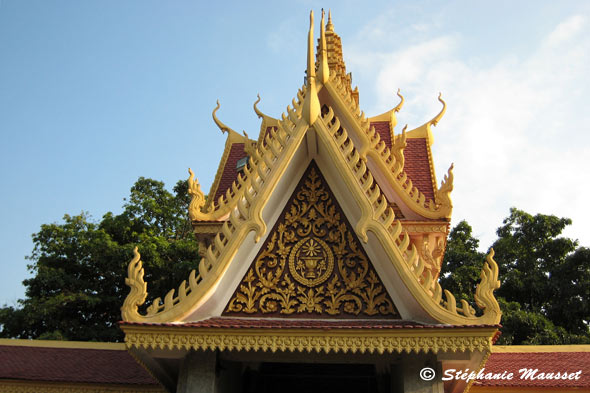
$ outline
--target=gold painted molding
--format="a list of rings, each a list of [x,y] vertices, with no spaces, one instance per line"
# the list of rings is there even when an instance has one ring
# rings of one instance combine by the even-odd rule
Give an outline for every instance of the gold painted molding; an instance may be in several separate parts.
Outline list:
[[[360,145],[356,147],[362,158],[372,158],[379,170],[385,177],[387,186],[393,187],[396,193],[412,211],[426,218],[433,219],[450,219],[452,211],[452,204],[446,202],[451,198],[427,200],[425,195],[412,183],[404,169],[403,149],[405,148],[405,139],[410,137],[410,132],[416,137],[416,131],[423,128],[427,131],[440,120],[446,108],[446,103],[438,115],[420,127],[407,133],[403,131],[401,135],[394,138],[392,149],[388,148],[374,128],[370,126],[370,121],[361,110],[359,106],[354,100],[341,80],[334,78],[324,85],[333,99],[339,113],[353,128],[348,132],[353,132],[360,138]],[[438,191],[446,197],[452,188],[452,183],[444,189]],[[430,152],[429,155],[429,165],[435,182],[435,175]],[[432,137],[427,144],[428,150],[431,143]],[[437,190],[436,184],[434,184],[435,194]]]
[[[6,339],[2,338],[0,341],[0,346],[19,346],[28,347],[51,348],[64,348],[87,349],[118,350],[126,350],[124,343],[102,342],[70,341],[48,340],[11,339]]]
[[[307,86],[301,89],[276,128],[271,130],[257,146],[244,169],[244,176],[239,176],[215,210],[204,212],[203,195],[192,175],[189,181],[189,187],[199,209],[192,209],[190,218],[202,220],[224,219],[221,229],[205,252],[197,271],[193,270],[185,281],[180,284],[177,292],[173,289],[166,294],[163,302],[157,297],[143,316],[137,310],[145,301],[147,294],[140,257],[137,253],[129,265],[126,281],[131,290],[122,308],[124,321],[147,322],[173,322],[182,320],[219,281],[231,262],[236,251],[252,230],[257,243],[267,231],[267,224],[262,218],[262,211],[306,134],[311,122],[317,134],[325,143],[330,162],[337,167],[359,208],[361,216],[354,229],[361,241],[368,242],[367,231],[373,231],[408,289],[431,317],[437,321],[454,325],[499,324],[501,312],[492,292],[499,287],[497,264],[490,253],[487,258],[475,296],[476,302],[484,311],[482,316],[477,317],[474,309],[463,299],[458,306],[454,296],[447,290],[443,290],[429,270],[425,270],[425,263],[394,213],[369,168],[363,150],[376,158],[376,162],[405,203],[424,217],[442,219],[450,218],[452,208],[449,197],[453,179],[451,171],[437,193],[438,199],[449,202],[437,205],[431,200],[426,206],[425,197],[407,178],[405,172],[394,172],[396,161],[362,113],[351,96],[346,103],[343,99],[344,87],[333,84],[336,79],[332,78],[324,86],[339,104],[344,118],[365,141],[358,148],[349,137],[332,108],[313,119],[311,111],[303,116],[315,93],[309,89],[317,85],[311,82],[315,69],[311,66]],[[427,124],[436,124],[444,110]]]
[[[127,385],[115,384],[102,384],[80,383],[33,381],[13,380],[1,379],[0,382],[0,392],[3,393],[119,393],[134,393],[153,392],[164,393],[167,391],[160,386],[131,384]]]
[[[122,307],[123,320],[141,322],[168,322],[181,320],[192,308],[219,280],[233,258],[234,253],[251,231],[255,231],[255,241],[258,242],[268,229],[262,217],[262,210],[298,148],[309,126],[302,115],[305,90],[299,90],[298,101],[293,100],[294,107],[287,107],[287,115],[283,115],[276,129],[272,129],[265,138],[265,143],[257,146],[244,169],[244,175],[239,177],[228,191],[226,199],[220,198],[222,205],[209,214],[197,209],[191,212],[191,219],[207,220],[224,217],[220,230],[204,253],[197,270],[192,271],[187,280],[183,281],[178,288],[169,291],[162,302],[160,298],[155,299],[145,315],[139,314],[138,307],[144,304],[147,294],[147,287],[143,279],[144,272],[139,254],[135,255],[129,265],[126,284],[132,288]],[[189,190],[200,190],[192,176],[189,180]],[[201,201],[201,195],[196,191],[193,197]]]
[[[442,289],[429,270],[425,270],[425,262],[420,256],[415,246],[411,244],[409,235],[403,228],[401,221],[395,219],[395,215],[365,161],[355,147],[346,130],[340,127],[340,122],[330,107],[329,110],[315,126],[318,134],[327,144],[326,154],[332,155],[334,164],[340,167],[342,160],[349,170],[341,169],[342,179],[357,189],[353,194],[359,202],[361,216],[356,226],[356,232],[362,241],[368,242],[367,231],[371,230],[379,239],[405,284],[415,298],[434,319],[443,323],[459,325],[480,324],[498,324],[502,313],[492,292],[499,287],[497,264],[493,259],[493,249],[488,255],[481,274],[481,280],[476,289],[475,299],[478,306],[485,311],[482,316],[476,317],[476,312],[465,300],[461,300],[458,307],[454,296],[448,291]],[[444,292],[445,299],[441,298]]]
[[[502,314],[492,292],[499,287],[497,264],[493,259],[493,250],[487,258],[482,271],[481,280],[476,289],[475,299],[478,306],[485,311],[482,316],[476,317],[476,311],[463,299],[458,306],[454,296],[447,290],[443,290],[429,270],[425,270],[425,263],[394,213],[372,174],[330,107],[328,113],[318,118],[314,125],[318,135],[327,145],[326,153],[342,175],[342,180],[347,184],[359,206],[361,216],[354,229],[362,241],[368,242],[367,230],[374,232],[409,290],[426,311],[438,322],[459,325],[482,324],[498,324]],[[176,296],[173,288],[166,296],[163,303],[157,297],[147,311],[147,315],[140,315],[137,308],[143,304],[147,295],[147,287],[143,280],[143,269],[137,253],[129,265],[127,283],[132,289],[122,308],[122,313],[124,321],[151,322],[171,322],[180,320],[219,279],[231,261],[236,250],[250,231],[255,230],[257,242],[266,231],[266,225],[260,214],[309,127],[304,119],[298,115],[303,105],[299,105],[288,117],[284,117],[278,129],[271,132],[266,138],[267,144],[260,146],[244,170],[246,176],[239,179],[240,186],[235,188],[235,195],[240,195],[239,201],[199,264],[198,275],[193,269],[188,280],[181,283]]]
[[[405,230],[410,233],[442,233],[446,235],[447,231],[447,223],[441,224],[433,224],[430,222],[409,222],[405,221],[401,224]]]
[[[157,326],[144,326],[122,325],[125,335],[125,342],[128,348],[155,349],[165,349],[251,351],[276,352],[278,351],[316,353],[410,353],[482,351],[490,351],[492,337],[496,334],[497,328],[458,328],[442,329],[438,328],[408,329],[310,329],[279,329],[201,328]]]
[[[496,345],[492,346],[492,353],[547,353],[570,352],[590,352],[590,345],[583,345],[578,345],[512,345],[508,346]]]

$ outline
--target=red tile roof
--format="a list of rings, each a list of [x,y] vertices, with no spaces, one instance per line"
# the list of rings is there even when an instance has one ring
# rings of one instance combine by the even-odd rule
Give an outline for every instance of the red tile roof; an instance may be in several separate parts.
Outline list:
[[[157,381],[152,378],[125,350],[116,350],[77,348],[36,347],[0,345],[0,379],[12,379],[37,381],[113,384],[127,384],[158,385]]]
[[[432,176],[430,168],[430,164],[428,154],[428,148],[426,139],[422,138],[410,138],[406,139],[407,145],[404,151],[405,162],[404,165],[404,170],[412,181],[413,185],[417,187],[426,197],[426,201],[434,198],[434,194]]]
[[[417,187],[426,197],[426,201],[434,198],[433,184],[431,171],[428,154],[428,148],[426,139],[422,138],[407,138],[407,145],[404,151],[405,162],[404,166],[404,170],[412,181],[413,185]],[[378,121],[370,123],[388,147],[391,148],[392,144],[390,128],[390,123],[387,121]]]
[[[424,324],[412,321],[396,320],[338,320],[308,319],[252,318],[218,317],[213,317],[202,321],[177,324],[168,323],[163,324],[120,322],[124,325],[133,325],[150,326],[154,325],[176,327],[205,328],[234,328],[279,329],[322,329],[326,330],[335,329],[429,329],[433,328],[442,329],[469,328],[480,328],[499,327],[499,325],[453,325],[431,324]]]
[[[371,122],[371,124],[370,125],[374,127],[376,132],[380,135],[381,140],[385,143],[387,147],[391,149],[392,144],[390,126],[390,122],[388,121],[377,121],[375,122]]]
[[[220,196],[225,194],[228,188],[230,188],[233,182],[233,181],[237,179],[237,162],[241,159],[247,156],[246,152],[244,150],[244,143],[234,143],[231,147],[229,152],[228,157],[224,166],[221,178],[218,185],[214,198],[213,202],[216,204]]]
[[[523,352],[521,353],[492,353],[484,368],[484,373],[513,373],[513,379],[499,379],[495,380],[481,379],[475,381],[476,386],[513,387],[545,388],[549,387],[590,388],[590,352]],[[566,373],[566,379],[541,379],[547,377],[550,373],[558,373],[562,376]],[[538,370],[532,377],[525,378],[523,369]],[[557,374],[552,374],[553,378],[557,378]],[[579,378],[575,380],[576,372]]]

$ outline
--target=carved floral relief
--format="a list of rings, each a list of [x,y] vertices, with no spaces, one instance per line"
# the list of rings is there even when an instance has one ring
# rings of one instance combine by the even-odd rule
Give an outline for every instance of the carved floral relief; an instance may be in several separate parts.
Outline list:
[[[385,288],[363,250],[325,181],[313,162],[304,175],[268,238],[226,307],[223,315],[262,315],[288,317],[332,316],[342,318],[359,317],[399,318],[399,314]]]

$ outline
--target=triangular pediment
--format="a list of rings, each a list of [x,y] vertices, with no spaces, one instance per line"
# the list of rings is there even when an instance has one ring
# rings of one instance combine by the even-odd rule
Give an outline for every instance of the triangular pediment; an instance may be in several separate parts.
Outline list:
[[[312,161],[288,201],[266,240],[224,309],[223,315],[234,316],[302,317],[359,318],[400,318],[399,313],[331,190],[316,164]]]

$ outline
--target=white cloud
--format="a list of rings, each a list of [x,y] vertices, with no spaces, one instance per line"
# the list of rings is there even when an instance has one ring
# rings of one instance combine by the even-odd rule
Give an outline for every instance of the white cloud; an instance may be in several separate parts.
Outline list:
[[[481,247],[488,247],[495,238],[495,231],[512,206],[534,213],[554,214],[572,218],[575,222],[566,235],[579,239],[582,245],[590,246],[590,230],[586,224],[590,219],[586,198],[590,193],[590,177],[588,173],[590,150],[589,119],[586,94],[590,86],[587,73],[590,68],[590,35],[583,16],[572,16],[556,26],[554,30],[533,46],[534,50],[526,58],[504,55],[482,66],[478,55],[460,56],[461,36],[452,34],[424,40],[391,53],[367,53],[360,50],[353,54],[350,64],[368,67],[373,75],[377,75],[374,93],[377,98],[367,113],[382,113],[394,104],[393,94],[399,86],[406,95],[406,104],[398,117],[400,126],[408,122],[411,129],[439,112],[440,105],[434,98],[440,89],[448,104],[447,113],[435,131],[434,157],[439,183],[450,162],[455,162],[454,223],[461,219],[467,219],[481,239]]]
[[[549,35],[546,41],[549,46],[556,46],[575,37],[583,28],[585,23],[585,17],[581,15],[574,15],[558,25]]]

